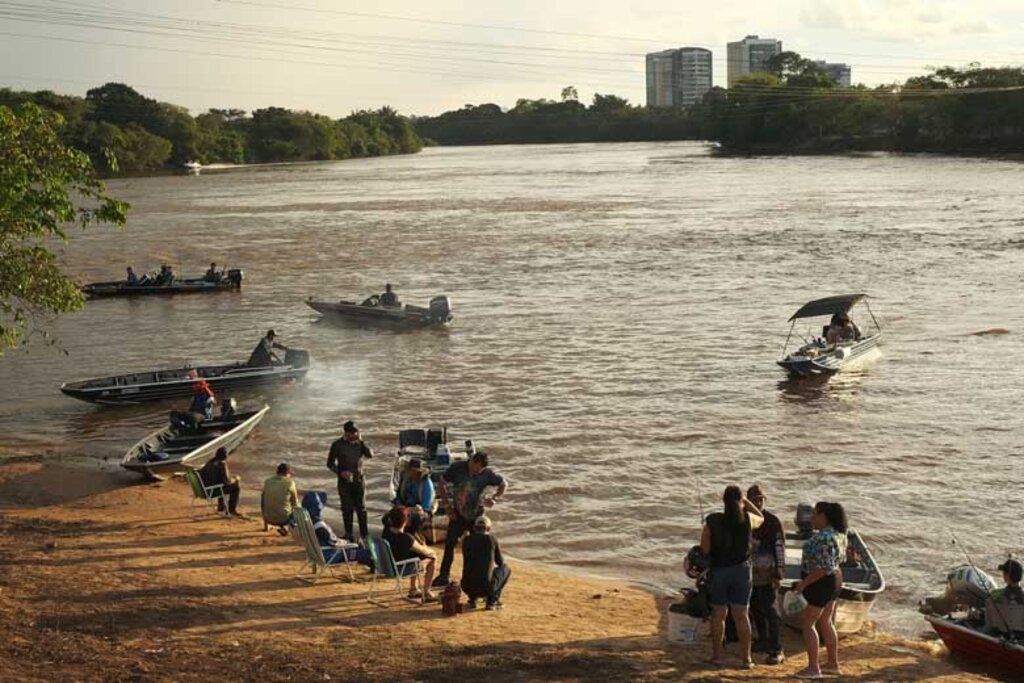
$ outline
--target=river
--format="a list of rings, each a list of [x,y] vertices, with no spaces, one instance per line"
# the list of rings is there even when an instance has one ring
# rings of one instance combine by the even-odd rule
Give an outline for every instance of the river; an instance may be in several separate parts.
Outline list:
[[[682,555],[699,534],[700,506],[716,508],[725,484],[761,482],[774,509],[789,523],[797,501],[839,500],[868,539],[890,583],[874,612],[884,627],[910,634],[924,629],[912,606],[963,558],[949,540],[953,531],[990,573],[1008,550],[1021,553],[1023,466],[1020,369],[1024,364],[1022,286],[1024,204],[1019,163],[921,156],[717,159],[698,143],[441,148],[406,157],[245,168],[203,175],[113,180],[108,190],[133,204],[127,230],[96,229],[74,234],[63,259],[81,281],[119,277],[127,264],[145,272],[171,261],[179,273],[200,273],[210,261],[246,269],[241,293],[145,300],[100,300],[49,325],[57,346],[39,339],[0,358],[0,434],[12,450],[98,460],[110,468],[132,442],[162,423],[169,405],[103,409],[65,398],[57,390],[62,381],[182,363],[244,359],[268,326],[276,328],[285,344],[310,350],[314,365],[304,383],[273,392],[269,417],[233,459],[253,486],[281,459],[296,464],[300,486],[334,489],[324,465],[328,446],[346,419],[356,419],[378,456],[368,467],[371,518],[383,510],[398,429],[441,423],[490,452],[494,466],[510,478],[509,494],[493,511],[497,534],[512,556],[680,587]],[[784,383],[776,365],[792,313],[805,301],[828,294],[866,291],[885,334],[881,357],[864,371],[823,385]],[[451,295],[456,319],[449,331],[401,334],[319,324],[305,297],[356,298],[378,291],[390,281],[406,302],[424,303],[436,293]],[[973,335],[988,328],[1007,328],[1010,335]]]

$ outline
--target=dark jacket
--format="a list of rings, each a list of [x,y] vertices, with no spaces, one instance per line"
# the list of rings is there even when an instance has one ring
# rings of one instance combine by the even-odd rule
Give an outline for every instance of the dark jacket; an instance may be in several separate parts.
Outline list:
[[[502,566],[504,562],[497,539],[488,533],[475,531],[462,540],[463,564],[463,571],[460,584],[463,591],[472,599],[485,597],[489,594],[492,573],[495,566]]]

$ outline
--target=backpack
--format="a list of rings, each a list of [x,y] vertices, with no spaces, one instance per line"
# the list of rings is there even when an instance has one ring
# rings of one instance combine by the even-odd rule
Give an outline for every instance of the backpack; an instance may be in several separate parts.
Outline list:
[[[462,603],[461,605],[462,591],[458,583],[452,582],[447,585],[443,592],[441,602],[443,614],[446,616],[454,616],[462,612]]]

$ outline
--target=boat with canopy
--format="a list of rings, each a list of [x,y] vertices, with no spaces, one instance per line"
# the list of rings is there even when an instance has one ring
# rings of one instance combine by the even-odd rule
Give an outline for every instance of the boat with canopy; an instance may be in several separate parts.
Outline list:
[[[857,293],[826,297],[808,302],[798,309],[790,318],[791,326],[784,345],[782,359],[776,362],[792,378],[817,377],[827,377],[855,366],[879,346],[881,339],[881,328],[867,301],[867,294]],[[868,313],[872,324],[870,330],[862,331],[849,316],[849,311],[861,302]],[[797,332],[796,325],[800,321],[830,316],[830,320],[823,326],[821,336],[817,336],[811,327],[804,335]],[[803,344],[791,353],[786,353],[794,333],[803,340]]]

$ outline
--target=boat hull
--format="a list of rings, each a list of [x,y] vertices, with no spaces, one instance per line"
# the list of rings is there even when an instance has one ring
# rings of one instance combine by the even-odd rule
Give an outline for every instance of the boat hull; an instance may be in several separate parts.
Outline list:
[[[856,366],[879,347],[881,334],[874,334],[844,348],[841,356],[831,353],[813,358],[804,356],[791,356],[778,361],[777,364],[793,379],[816,377],[828,377]]]
[[[202,436],[197,436],[195,447],[165,460],[151,461],[143,461],[138,458],[148,449],[156,449],[166,440],[175,436],[173,429],[168,426],[154,432],[131,447],[122,460],[121,466],[130,471],[138,473],[152,480],[162,480],[188,469],[200,466],[215,454],[219,448],[224,447],[229,453],[233,451],[244,441],[263,418],[269,410],[269,406],[265,406],[258,411],[246,415],[244,420],[221,429],[206,427]]]
[[[1005,641],[970,628],[951,619],[926,615],[926,619],[948,648],[952,655],[973,661],[1004,672],[1019,675],[1024,674],[1024,643]]]
[[[331,320],[347,322],[357,325],[363,325],[399,329],[441,328],[447,326],[451,320],[451,315],[439,316],[432,315],[430,309],[413,306],[392,307],[376,306],[366,306],[352,302],[331,302],[308,299],[306,302],[309,307]]]
[[[82,292],[91,299],[100,298],[123,297],[154,296],[201,293],[212,293],[230,291],[240,291],[242,282],[243,274],[241,270],[231,270],[223,279],[217,282],[211,282],[201,278],[176,280],[173,284],[168,286],[146,285],[129,286],[125,281],[102,282],[87,284],[81,287]]]
[[[198,377],[208,382],[215,393],[228,393],[301,380],[309,370],[308,357],[304,352],[289,351],[285,364],[261,367],[250,367],[243,363],[217,366],[205,366],[142,372],[62,384],[61,391],[67,396],[84,401],[104,405],[131,405],[147,402],[188,398],[192,396],[195,379],[187,376],[192,371],[198,372]]]

